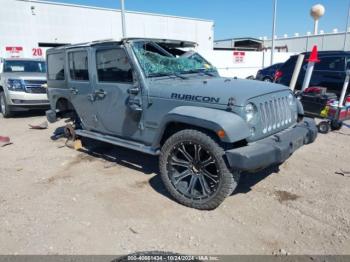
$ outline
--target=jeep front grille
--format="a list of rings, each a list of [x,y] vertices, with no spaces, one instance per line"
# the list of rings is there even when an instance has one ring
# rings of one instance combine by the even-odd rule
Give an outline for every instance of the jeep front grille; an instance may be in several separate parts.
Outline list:
[[[279,129],[289,126],[292,122],[292,114],[291,109],[288,103],[288,96],[276,98],[259,103],[259,107],[261,120],[263,131],[262,129],[263,135]]]

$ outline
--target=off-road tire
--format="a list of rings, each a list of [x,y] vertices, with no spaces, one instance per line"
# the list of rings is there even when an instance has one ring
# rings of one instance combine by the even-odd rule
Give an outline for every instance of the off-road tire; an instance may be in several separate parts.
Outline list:
[[[184,205],[189,207],[201,210],[211,210],[216,208],[223,202],[225,198],[233,193],[238,184],[240,176],[240,172],[236,171],[230,171],[224,158],[225,153],[222,147],[220,147],[218,143],[208,135],[200,131],[190,129],[186,129],[176,133],[166,140],[161,150],[160,161],[159,160],[161,178],[167,190],[175,200]],[[191,197],[186,196],[177,189],[172,181],[173,177],[170,177],[174,166],[170,164],[175,151],[185,144],[189,146],[193,145],[195,151],[199,146],[202,156],[208,152],[214,161],[213,166],[214,164],[219,178],[218,182],[214,184],[216,188],[211,195],[203,199],[194,199]],[[201,188],[204,192],[203,182],[197,177],[196,183],[200,183]],[[205,168],[200,167],[200,171],[195,175],[200,176]],[[206,178],[207,184],[211,182],[207,175]],[[188,182],[188,189],[190,186],[190,182]],[[191,175],[189,179],[193,179]],[[202,161],[203,164],[206,161]]]
[[[12,116],[12,113],[9,108],[8,104],[7,104],[5,95],[3,91],[0,91],[0,115],[5,118],[8,118]]]

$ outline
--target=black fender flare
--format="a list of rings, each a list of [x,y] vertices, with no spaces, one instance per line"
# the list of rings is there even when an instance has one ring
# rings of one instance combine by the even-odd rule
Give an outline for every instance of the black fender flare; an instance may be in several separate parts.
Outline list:
[[[207,129],[216,133],[222,129],[225,133],[225,137],[220,138],[222,142],[231,143],[237,142],[247,138],[251,135],[250,130],[247,124],[244,119],[243,119],[235,113],[217,109],[200,107],[190,106],[181,106],[175,108],[168,113],[163,119],[160,125],[159,131],[154,142],[153,146],[158,147],[165,131],[168,125],[172,123],[179,123],[186,124],[202,128]]]

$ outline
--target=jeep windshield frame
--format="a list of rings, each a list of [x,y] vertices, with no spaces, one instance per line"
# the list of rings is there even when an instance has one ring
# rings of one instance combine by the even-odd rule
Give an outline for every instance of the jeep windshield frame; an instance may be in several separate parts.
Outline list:
[[[159,43],[152,41],[136,41],[132,43],[132,49],[144,73],[147,78],[153,77],[172,76],[179,76],[185,74],[190,74],[203,73],[208,75],[217,76],[217,69],[200,55],[193,51],[185,51],[179,48],[168,48]]]

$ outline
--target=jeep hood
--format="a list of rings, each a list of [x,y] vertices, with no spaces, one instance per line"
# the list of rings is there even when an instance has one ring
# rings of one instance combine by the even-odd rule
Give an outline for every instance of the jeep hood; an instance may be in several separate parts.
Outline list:
[[[175,77],[169,78],[159,78],[149,79],[148,85],[150,85],[149,92],[150,96],[169,99],[189,97],[182,100],[191,100],[191,97],[195,97],[200,99],[205,98],[209,98],[217,104],[227,105],[229,98],[234,97],[236,106],[244,106],[247,100],[259,96],[282,91],[287,91],[288,87],[281,85],[272,83],[268,83],[260,81],[237,79],[217,77],[216,78],[198,77],[194,78],[182,79]]]

